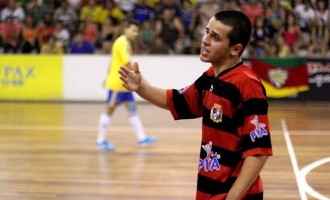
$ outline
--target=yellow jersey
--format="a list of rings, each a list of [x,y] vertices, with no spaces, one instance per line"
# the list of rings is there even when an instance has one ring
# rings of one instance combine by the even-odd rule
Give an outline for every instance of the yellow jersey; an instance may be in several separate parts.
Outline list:
[[[122,86],[122,82],[120,79],[120,75],[118,71],[121,66],[124,66],[130,63],[130,57],[132,53],[132,49],[131,45],[127,39],[124,35],[122,35],[116,39],[113,45],[111,53],[111,61],[110,63],[109,70],[106,82],[106,88],[114,91],[121,92],[126,92],[127,90]]]

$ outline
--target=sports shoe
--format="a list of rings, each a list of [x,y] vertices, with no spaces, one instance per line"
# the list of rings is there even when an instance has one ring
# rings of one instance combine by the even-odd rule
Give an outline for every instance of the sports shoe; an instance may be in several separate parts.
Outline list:
[[[140,147],[144,147],[151,143],[152,143],[156,142],[156,138],[152,137],[147,137],[143,140],[138,142],[138,143]]]
[[[110,151],[114,149],[114,145],[107,142],[109,141],[105,140],[104,141],[96,144],[96,148],[100,150],[106,150]]]

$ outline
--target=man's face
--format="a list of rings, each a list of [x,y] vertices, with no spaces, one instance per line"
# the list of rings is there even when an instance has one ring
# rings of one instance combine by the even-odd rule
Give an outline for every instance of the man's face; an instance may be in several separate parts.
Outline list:
[[[200,59],[205,62],[209,62],[214,66],[216,66],[228,58],[230,54],[229,40],[228,37],[227,37],[232,28],[228,26],[223,24],[219,21],[217,21],[213,16],[209,21],[209,22],[206,28],[205,33],[202,40],[200,55]]]
[[[136,39],[139,33],[139,27],[137,25],[131,24],[130,26],[125,29],[125,34],[128,39],[128,40],[133,41]]]

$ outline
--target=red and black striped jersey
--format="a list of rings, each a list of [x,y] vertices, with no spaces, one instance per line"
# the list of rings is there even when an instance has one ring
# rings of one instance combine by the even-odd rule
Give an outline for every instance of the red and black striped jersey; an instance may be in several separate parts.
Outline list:
[[[249,67],[240,62],[239,64],[222,72],[216,77],[212,66],[206,71],[190,86],[179,90],[172,89],[167,91],[167,99],[170,110],[175,120],[184,119],[189,119],[202,117],[202,136],[200,156],[198,168],[198,175],[196,199],[198,200],[217,199],[225,199],[228,192],[240,173],[244,158],[255,155],[263,155],[272,156],[272,150],[268,117],[268,106],[265,89],[256,75]],[[257,200],[263,198],[263,186],[259,176],[254,183],[244,196],[244,199],[252,199]]]

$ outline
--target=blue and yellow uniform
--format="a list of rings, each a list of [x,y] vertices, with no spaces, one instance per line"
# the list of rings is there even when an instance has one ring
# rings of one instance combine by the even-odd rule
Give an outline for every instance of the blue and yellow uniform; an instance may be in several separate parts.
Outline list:
[[[128,91],[122,86],[122,82],[120,78],[120,73],[119,75],[118,71],[121,66],[127,66],[130,62],[130,57],[132,53],[132,48],[130,43],[125,36],[126,35],[121,35],[123,36],[118,37],[114,43],[113,46],[111,54],[112,54],[111,60],[105,86],[109,91],[107,102],[108,104],[113,105],[119,104],[123,102],[124,101],[134,101],[134,98],[132,93]]]

